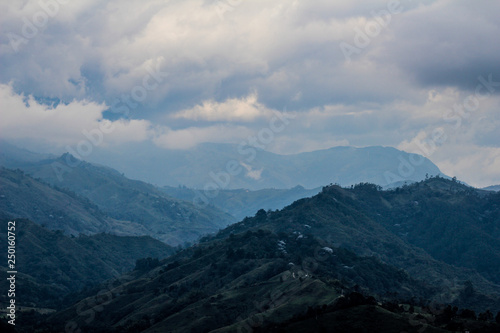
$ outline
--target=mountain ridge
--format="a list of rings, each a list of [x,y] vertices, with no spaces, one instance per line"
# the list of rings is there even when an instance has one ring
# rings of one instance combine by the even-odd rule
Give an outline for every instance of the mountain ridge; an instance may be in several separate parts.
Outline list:
[[[21,163],[20,168],[28,174],[58,189],[66,189],[84,198],[97,206],[98,210],[104,213],[116,221],[127,221],[137,227],[141,234],[148,234],[172,245],[181,245],[187,242],[193,242],[206,233],[215,232],[234,221],[233,217],[211,206],[205,207],[197,207],[193,203],[180,200],[169,196],[154,186],[138,180],[130,180],[116,170],[106,166],[95,165],[91,163],[77,159],[68,152],[56,158],[43,159],[27,163]],[[35,216],[18,215],[36,220]]]
[[[76,329],[95,332],[164,332],[209,331],[228,332],[247,329],[273,330],[281,325],[298,325],[304,318],[334,316],[336,325],[350,325],[341,317],[348,313],[364,327],[369,327],[374,316],[403,329],[412,331],[412,316],[420,315],[437,333],[452,324],[488,326],[490,322],[476,321],[475,311],[482,312],[481,316],[488,316],[486,310],[500,311],[500,285],[493,281],[491,273],[464,261],[453,264],[448,257],[440,258],[427,243],[412,241],[411,236],[420,234],[433,243],[441,241],[438,247],[446,254],[450,233],[434,229],[432,222],[447,226],[440,218],[454,209],[464,216],[463,226],[476,225],[480,230],[465,228],[467,234],[457,238],[458,244],[476,246],[473,241],[487,231],[496,238],[500,215],[499,194],[475,189],[453,180],[433,177],[423,181],[386,191],[373,184],[363,183],[347,188],[336,185],[325,186],[316,196],[299,200],[279,211],[260,210],[253,216],[231,225],[215,234],[203,237],[199,243],[184,249],[154,265],[144,265],[139,269],[126,273],[111,283],[74,296],[74,303],[53,314],[20,318],[47,331],[61,330],[70,323]],[[398,219],[406,219],[411,222],[414,218],[421,219],[425,233],[410,228],[403,233],[399,232]],[[494,251],[489,258],[491,267],[499,267],[493,238],[484,241]],[[104,287],[109,292],[105,300],[97,296]],[[93,312],[92,321],[81,314]],[[452,215],[448,226],[457,224]],[[478,217],[482,217],[483,224],[477,225]],[[259,317],[259,324],[255,326],[255,316]]]
[[[288,189],[300,185],[307,189],[316,188],[332,182],[345,186],[362,182],[369,182],[384,186],[399,181],[418,181],[424,179],[426,175],[441,175],[439,168],[423,156],[400,151],[395,148],[378,146],[357,148],[348,146],[332,148],[289,155],[281,155],[250,146],[242,146],[233,144],[204,143],[187,150],[166,150],[146,144],[128,145],[128,153],[95,150],[91,157],[92,161],[112,166],[129,177],[142,180],[160,186],[185,186],[201,190],[206,188],[227,189],[239,189],[259,190],[265,188]]]

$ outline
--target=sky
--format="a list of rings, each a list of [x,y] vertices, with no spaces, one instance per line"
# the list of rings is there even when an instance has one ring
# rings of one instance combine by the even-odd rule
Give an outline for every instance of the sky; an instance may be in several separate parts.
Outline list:
[[[478,187],[500,183],[500,1],[476,1],[444,0],[429,1],[235,0],[148,0],[142,1],[120,0],[56,0],[22,1],[11,0],[0,3],[0,138],[35,151],[61,153],[85,140],[101,149],[120,149],[136,143],[149,143],[162,149],[188,149],[204,142],[239,143],[251,136],[273,132],[272,138],[266,141],[266,149],[281,155],[345,145],[360,147],[375,145],[389,146],[428,157],[446,174]],[[287,115],[285,128],[274,126],[273,119]]]

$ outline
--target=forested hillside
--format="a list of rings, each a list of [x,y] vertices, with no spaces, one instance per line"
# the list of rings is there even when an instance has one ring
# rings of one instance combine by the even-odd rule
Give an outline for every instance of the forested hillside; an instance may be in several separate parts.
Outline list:
[[[116,278],[134,268],[137,260],[145,257],[164,258],[175,252],[173,248],[159,241],[147,236],[137,237],[130,236],[122,237],[108,234],[82,235],[78,237],[65,235],[60,231],[52,231],[38,225],[26,219],[14,219],[16,229],[16,266],[19,272],[17,282],[17,300],[23,306],[30,306],[36,308],[46,307],[54,310],[66,301],[73,302],[66,297],[71,293],[94,286],[108,279]],[[9,220],[1,219],[0,247],[7,249],[7,224]],[[7,290],[7,280],[2,279],[0,286],[3,290]],[[1,303],[5,304],[7,294],[3,293]],[[1,263],[2,270],[7,271],[5,264]]]
[[[40,321],[39,332],[58,330],[68,323],[84,331],[101,332],[176,332],[197,331],[230,332],[244,329],[259,332],[311,332],[336,330],[342,332],[367,330],[378,324],[376,331],[395,332],[401,330],[416,332],[423,328],[430,332],[469,330],[473,332],[495,332],[499,328],[494,319],[500,309],[500,286],[484,272],[475,267],[448,263],[427,251],[424,243],[410,242],[410,231],[401,233],[395,222],[411,221],[417,201],[422,208],[418,211],[432,224],[456,224],[453,218],[446,220],[441,218],[444,208],[470,214],[471,218],[463,222],[465,226],[478,223],[471,217],[483,217],[484,226],[469,227],[468,238],[456,238],[456,244],[465,244],[482,233],[483,227],[494,237],[498,223],[497,195],[477,191],[453,181],[434,178],[422,182],[389,191],[382,191],[373,184],[362,184],[348,188],[331,185],[314,197],[299,200],[280,211],[258,211],[254,217],[247,218],[158,263],[146,262],[114,282],[109,296],[91,321],[78,313],[98,301],[99,288],[79,295],[74,305],[49,316],[26,316],[26,322]],[[420,238],[433,237],[436,248],[446,248],[446,233],[441,233],[444,244],[439,244],[439,239],[430,227],[429,232]]]

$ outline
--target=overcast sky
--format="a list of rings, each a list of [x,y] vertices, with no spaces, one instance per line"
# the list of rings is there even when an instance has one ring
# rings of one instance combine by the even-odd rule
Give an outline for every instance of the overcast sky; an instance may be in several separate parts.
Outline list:
[[[1,39],[0,53],[1,65],[0,97],[1,109],[0,137],[29,148],[57,152],[86,139],[85,133],[110,125],[113,129],[104,133],[102,146],[111,149],[133,142],[149,142],[165,149],[187,149],[201,142],[223,142],[238,143],[268,127],[276,112],[285,112],[294,117],[283,131],[276,133],[266,149],[285,154],[345,145],[361,146],[384,145],[425,155],[440,167],[443,172],[476,186],[486,186],[500,182],[500,1],[442,0],[433,1],[231,0],[134,1],[130,0],[62,0],[14,1],[0,3]]]

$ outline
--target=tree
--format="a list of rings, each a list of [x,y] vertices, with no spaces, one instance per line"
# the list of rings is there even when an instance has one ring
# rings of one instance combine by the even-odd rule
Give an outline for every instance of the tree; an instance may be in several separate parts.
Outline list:
[[[255,217],[257,220],[257,221],[262,222],[266,220],[267,216],[267,212],[263,209],[259,209],[256,214]]]
[[[476,315],[474,311],[469,309],[463,309],[460,315],[461,318],[470,319],[476,319]]]
[[[141,271],[139,272],[144,272],[152,269],[158,266],[159,266],[159,259],[157,258],[153,258],[149,257],[147,258],[138,259],[137,258],[136,263],[134,270]]]
[[[478,319],[478,320],[483,321],[492,321],[493,319],[493,315],[488,309],[487,311],[479,314]]]

